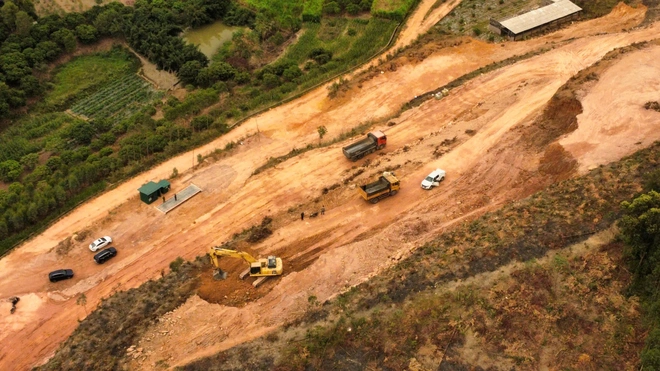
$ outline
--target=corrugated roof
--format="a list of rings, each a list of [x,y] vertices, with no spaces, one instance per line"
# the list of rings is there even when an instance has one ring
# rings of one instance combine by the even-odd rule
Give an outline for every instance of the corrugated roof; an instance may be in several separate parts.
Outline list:
[[[499,22],[505,27],[515,34],[518,34],[542,25],[564,17],[575,13],[582,10],[581,8],[570,1],[566,0],[561,0],[552,4],[529,12],[516,17]]]
[[[169,187],[170,183],[166,180],[162,180],[157,183],[152,181],[150,181],[139,188],[138,191],[144,194],[148,195],[153,193],[165,187]]]

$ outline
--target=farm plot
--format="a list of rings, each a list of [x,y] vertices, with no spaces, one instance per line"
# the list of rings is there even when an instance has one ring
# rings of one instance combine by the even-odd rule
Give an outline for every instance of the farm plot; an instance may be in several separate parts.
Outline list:
[[[151,85],[134,74],[131,74],[112,82],[103,87],[93,94],[77,102],[71,107],[71,111],[76,114],[91,119],[111,118],[120,119],[127,117],[136,112],[158,95],[158,93]]]

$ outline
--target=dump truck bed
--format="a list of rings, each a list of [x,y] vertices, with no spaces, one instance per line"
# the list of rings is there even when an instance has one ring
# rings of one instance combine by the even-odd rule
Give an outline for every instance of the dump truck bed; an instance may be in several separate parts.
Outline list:
[[[390,184],[387,180],[382,177],[378,180],[378,181],[361,186],[362,190],[369,196],[376,194],[383,191],[384,190],[388,189]]]
[[[344,153],[348,158],[354,154],[359,153],[373,146],[374,145],[374,141],[371,137],[367,137],[357,142],[343,148]]]

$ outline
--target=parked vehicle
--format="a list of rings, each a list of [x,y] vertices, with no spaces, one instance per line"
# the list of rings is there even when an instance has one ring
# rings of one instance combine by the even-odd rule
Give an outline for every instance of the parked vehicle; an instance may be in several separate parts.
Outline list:
[[[73,271],[70,269],[59,269],[49,273],[49,279],[51,282],[55,282],[63,280],[72,278],[74,275]]]
[[[421,187],[428,190],[434,187],[435,186],[439,186],[439,183],[444,180],[446,173],[444,170],[438,168],[429,174],[421,183]]]
[[[347,146],[342,149],[345,156],[352,161],[356,161],[366,155],[383,148],[386,146],[387,138],[383,132],[379,131],[373,131],[375,132],[368,133],[366,138]]]
[[[93,242],[89,245],[89,249],[93,252],[99,251],[98,250],[110,245],[112,241],[111,237],[107,236],[98,239]]]
[[[104,263],[111,258],[117,255],[117,251],[114,247],[110,247],[99,252],[94,256],[94,260],[99,264],[103,264]]]
[[[383,172],[383,175],[376,181],[359,187],[358,191],[362,196],[366,200],[373,204],[378,203],[380,199],[395,195],[400,188],[399,180],[395,177],[394,173],[388,172]]]

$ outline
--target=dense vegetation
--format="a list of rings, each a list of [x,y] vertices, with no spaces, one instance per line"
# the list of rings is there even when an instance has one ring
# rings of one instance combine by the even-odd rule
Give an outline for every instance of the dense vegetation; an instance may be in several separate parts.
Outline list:
[[[638,295],[645,311],[649,332],[644,349],[641,354],[641,361],[643,370],[660,370],[660,228],[660,177],[660,169],[649,174],[646,186],[647,192],[637,197],[630,202],[623,202],[622,207],[626,214],[619,223],[622,239],[626,244],[625,256],[627,260],[629,268],[633,275],[633,281],[630,288],[630,294]]]

